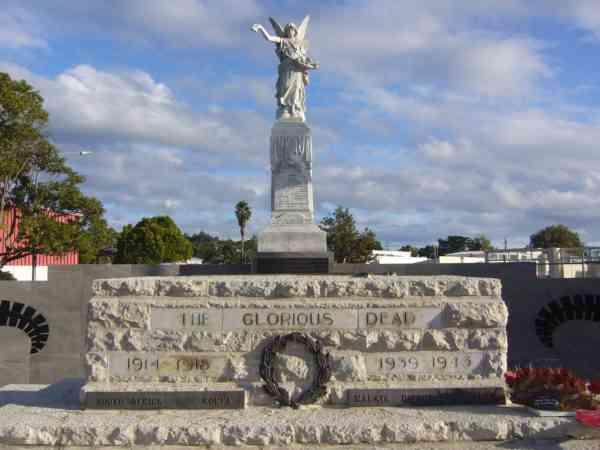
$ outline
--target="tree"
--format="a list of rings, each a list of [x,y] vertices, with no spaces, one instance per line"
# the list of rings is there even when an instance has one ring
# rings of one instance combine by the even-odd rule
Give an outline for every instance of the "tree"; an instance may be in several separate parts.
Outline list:
[[[356,228],[355,220],[353,216],[347,208],[338,207],[331,215],[322,219],[320,224],[320,228],[327,233],[327,243],[328,249],[334,253],[335,261],[339,263],[353,263],[366,262],[371,254],[372,250],[382,250],[381,243],[377,240],[374,232],[366,227],[361,234]]]
[[[144,218],[134,226],[126,225],[123,229],[117,242],[117,253],[115,257],[115,263],[126,264],[157,264],[169,262],[178,262],[188,260],[192,255],[192,245],[186,238],[171,218],[167,216],[157,216],[149,218]]]
[[[239,264],[242,262],[241,251],[241,241],[235,241],[230,239],[222,240],[205,232],[201,231],[199,233],[185,237],[192,243],[193,249],[193,256],[200,258],[207,264]],[[257,249],[257,240],[256,236],[252,236],[249,240],[246,240],[244,246],[246,259],[251,259],[255,256]]]
[[[191,242],[192,246],[193,256],[202,259],[203,263],[208,264],[221,262],[222,258],[220,258],[219,247],[218,249],[219,238],[211,235],[203,231],[197,233],[190,236],[186,235],[186,238]]]
[[[375,232],[369,229],[370,228],[366,228],[359,235],[354,257],[351,262],[369,262],[372,258],[373,260],[372,253],[373,250],[382,250],[383,248],[380,242],[377,240]]]
[[[112,227],[109,227],[105,219],[98,217],[91,221],[82,234],[77,244],[79,252],[79,260],[80,264],[104,264],[113,262],[111,257],[103,254],[103,250],[116,247],[116,245],[119,235]]]
[[[14,281],[16,280],[14,276],[9,272],[4,271],[0,271],[0,281]]]
[[[489,251],[494,250],[490,240],[483,234],[479,234],[473,238],[466,236],[455,235],[449,236],[445,239],[438,239],[439,249],[439,254],[441,256],[457,252],[470,251]]]
[[[250,239],[246,241],[245,246],[245,251],[246,261],[251,260],[255,259],[258,248],[258,239],[256,235],[253,235]]]
[[[78,243],[93,221],[99,219],[104,212],[99,200],[84,196],[78,188],[85,179],[68,167],[64,159],[44,134],[49,115],[44,109],[42,96],[24,81],[13,81],[8,74],[0,73],[0,225],[5,247],[0,256],[0,268],[11,261],[32,255],[35,264],[37,254],[59,254],[76,249]]]
[[[452,253],[464,251],[471,250],[473,246],[473,241],[470,237],[455,235],[451,236],[448,236],[447,239],[438,239],[439,251],[439,255],[443,256]]]
[[[568,248],[583,247],[584,245],[577,232],[570,230],[567,226],[560,224],[552,225],[538,231],[530,236],[530,246],[534,248],[553,248],[551,247]]]
[[[494,249],[493,245],[492,245],[490,240],[483,234],[479,234],[474,237],[472,241],[473,241],[473,247],[469,250],[481,250],[487,252],[493,251]]]
[[[428,245],[424,247],[423,247],[418,250],[417,256],[429,258],[427,259],[433,259],[437,257],[438,255],[438,250],[436,246],[432,245]]]
[[[220,258],[219,263],[226,264],[243,264],[241,253],[241,241],[236,241],[229,239],[219,241],[218,246],[219,256]],[[254,236],[245,243],[246,255],[248,257],[253,258],[257,250],[257,240],[256,236]]]
[[[410,251],[412,257],[414,257],[418,256],[419,250],[418,248],[410,245],[404,245],[398,250],[401,251]]]
[[[246,201],[239,201],[235,207],[235,213],[238,223],[240,229],[241,241],[241,245],[242,263],[246,262],[245,261],[244,245],[245,237],[245,229],[247,224],[251,217],[252,212],[250,207]]]
[[[327,233],[327,248],[334,253],[335,262],[342,263],[350,262],[353,256],[354,248],[359,236],[354,218],[347,208],[338,207],[331,215],[322,219],[320,224],[320,228]]]
[[[241,255],[241,242],[229,239],[225,240],[219,240],[218,246],[219,258],[218,263],[223,264],[240,264],[242,260]]]

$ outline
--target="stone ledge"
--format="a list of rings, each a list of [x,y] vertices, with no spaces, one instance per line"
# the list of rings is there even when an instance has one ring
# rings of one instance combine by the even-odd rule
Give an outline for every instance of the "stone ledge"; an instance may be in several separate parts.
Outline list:
[[[394,444],[359,446],[349,445],[321,445],[308,447],[304,445],[268,446],[243,446],[249,450],[304,450],[309,447],[321,450],[598,450],[600,446],[600,440],[576,440],[550,439],[552,440],[537,441],[533,440],[505,442],[472,442],[450,443],[422,443]],[[46,446],[7,446],[0,444],[0,450],[47,450],[52,447],[58,450],[92,450],[87,446],[50,447]],[[159,448],[153,446],[151,450],[189,450],[190,446],[172,445],[161,445]],[[214,450],[226,450],[232,447],[219,445],[215,445],[196,447]],[[120,450],[124,447],[112,446],[94,447],[103,450]],[[149,450],[148,446],[135,446],[127,447],[131,450]]]
[[[105,303],[124,305],[138,305],[142,307],[158,307],[168,309],[176,309],[193,307],[230,309],[235,308],[272,308],[276,309],[295,308],[349,308],[356,309],[377,308],[381,309],[398,308],[438,307],[443,306],[450,302],[458,304],[487,304],[494,305],[504,303],[500,298],[485,296],[463,296],[445,297],[441,296],[394,298],[349,296],[312,298],[308,297],[295,297],[291,299],[284,299],[273,297],[245,297],[241,296],[221,297],[136,296],[95,296],[90,299],[90,304]]]
[[[81,392],[104,392],[108,391],[125,392],[160,391],[171,392],[197,390],[197,391],[212,390],[236,390],[240,387],[229,383],[211,383],[210,386],[204,385],[196,385],[158,382],[142,383],[115,383],[89,382],[81,388]],[[503,379],[497,378],[495,379],[448,381],[445,386],[452,388],[489,388],[504,387],[504,383]],[[401,387],[406,389],[433,388],[439,387],[439,383],[435,381],[405,381]],[[383,389],[391,387],[388,383],[382,382],[365,382],[363,383],[355,383],[344,386],[340,386],[344,389],[351,387],[369,389]],[[263,383],[245,383],[246,385],[255,387],[257,389],[261,387]],[[0,388],[0,398],[2,398],[2,392],[4,388]],[[12,386],[24,386],[22,385],[9,385]],[[36,389],[41,388],[38,384]],[[338,386],[331,386],[335,388]]]
[[[238,382],[214,381],[195,382],[189,379],[165,381],[153,381],[139,377],[121,381],[115,380],[106,382],[106,376],[97,381],[91,377],[86,389],[94,389],[99,392],[122,391],[139,392],[138,386],[145,386],[152,387],[153,391],[168,391],[172,389],[184,390],[188,389],[207,390],[233,390],[242,389],[248,391],[248,406],[261,406],[272,405],[273,399],[265,393],[263,387],[264,383],[256,378],[252,380],[242,380]],[[332,382],[328,389],[328,394],[317,402],[318,405],[346,405],[346,391],[350,389],[389,389],[400,388],[404,389],[415,388],[470,388],[493,387],[505,387],[502,379],[492,377],[475,379],[455,378],[447,377],[443,379],[422,377],[414,379],[379,380],[375,379],[367,381],[349,380]],[[296,382],[283,382],[281,383],[288,391],[296,393],[298,386]],[[100,387],[95,388],[87,388],[91,385]]]
[[[505,442],[488,442],[460,443],[410,444],[366,446],[349,446],[345,445],[335,446],[326,446],[320,445],[313,447],[322,450],[598,450],[600,446],[600,441],[547,440],[541,442],[527,440],[529,441]],[[5,446],[0,443],[0,450],[47,450],[51,448],[58,450],[92,450],[88,447],[74,446],[63,447],[33,446]],[[276,446],[264,446],[244,446],[249,450],[303,450],[310,447],[304,445]],[[159,450],[189,450],[189,446],[160,445]],[[210,447],[197,447],[213,450],[224,450],[232,447],[210,445]],[[102,450],[119,450],[123,447],[109,446],[101,446]],[[131,446],[129,450],[148,450],[148,446]],[[154,446],[151,450],[158,450]]]
[[[355,277],[344,275],[245,275],[221,276],[167,277],[148,277],[113,279],[101,279],[93,281],[93,292],[95,296],[114,297],[130,296],[207,297],[293,298],[297,297],[316,298],[357,297],[386,298],[479,296],[501,298],[501,283],[498,279],[451,276],[423,276],[369,275],[365,277]]]
[[[138,393],[143,392],[175,392],[234,391],[243,389],[247,392],[246,406],[252,409],[259,407],[268,407],[273,405],[273,398],[267,395],[263,388],[264,383],[261,381],[236,383],[216,382],[208,384],[180,383],[154,382],[89,382],[81,388],[79,398],[84,403],[87,393],[114,392]],[[369,381],[371,382],[342,382],[332,383],[327,396],[317,401],[316,405],[323,405],[327,408],[344,408],[347,404],[347,391],[351,389],[384,389],[397,388],[398,384],[392,385],[387,382]],[[498,378],[493,379],[467,380],[448,380],[444,382],[444,388],[475,389],[491,389],[504,388],[504,381]],[[439,381],[424,380],[420,381],[403,381],[401,389],[436,389],[441,387]],[[294,392],[295,383],[279,383],[290,392]]]
[[[331,408],[294,410],[288,409],[254,408],[249,410],[196,412],[167,410],[158,412],[134,411],[83,411],[76,409],[77,399],[73,386],[68,383],[61,387],[8,385],[0,389],[0,444],[12,448],[29,445],[70,447],[83,446],[110,446],[129,448],[133,446],[283,446],[294,445],[298,448],[325,445],[353,445],[359,448],[382,445],[386,447],[401,444],[430,442],[436,444],[426,448],[437,448],[440,443],[465,443],[454,448],[469,448],[473,441],[494,445],[489,441],[529,440],[552,443],[571,435],[583,435],[589,430],[571,418],[551,418],[533,417],[527,410],[517,407],[368,408],[335,409]],[[505,444],[499,448],[513,448]]]

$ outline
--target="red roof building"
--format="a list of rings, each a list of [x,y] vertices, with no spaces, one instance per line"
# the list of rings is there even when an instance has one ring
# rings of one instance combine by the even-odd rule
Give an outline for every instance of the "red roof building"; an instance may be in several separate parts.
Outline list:
[[[79,253],[75,250],[58,255],[36,255],[36,266],[62,265],[71,265],[79,263]],[[18,211],[14,209],[5,210],[3,223],[8,226],[16,219],[16,232],[8,236],[6,230],[0,227],[0,254],[2,254],[8,246],[12,247],[18,233],[19,219]],[[33,266],[33,259],[32,254],[24,257],[8,262],[6,266]],[[66,223],[72,219],[73,215],[53,214],[54,219],[62,223]]]

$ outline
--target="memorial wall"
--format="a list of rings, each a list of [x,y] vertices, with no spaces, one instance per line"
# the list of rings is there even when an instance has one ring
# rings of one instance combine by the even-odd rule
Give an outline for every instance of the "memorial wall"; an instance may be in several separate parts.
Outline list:
[[[23,382],[39,384],[53,383],[64,378],[83,378],[85,374],[84,362],[88,302],[92,297],[92,280],[102,278],[160,275],[211,274],[227,274],[249,272],[250,266],[211,266],[207,265],[185,266],[78,265],[50,267],[48,282],[0,282],[0,300],[30,306],[46,318],[49,329],[47,341],[42,349],[36,353],[10,351],[8,347],[31,349],[30,337],[14,324],[10,331],[12,321],[7,321],[3,341],[7,344],[0,347],[0,385]],[[509,345],[508,358],[509,366],[547,363],[558,364],[575,370],[583,376],[594,378],[600,374],[600,364],[594,356],[599,345],[597,327],[598,322],[587,320],[587,315],[571,314],[572,320],[556,326],[553,331],[553,347],[548,347],[537,334],[536,321],[542,309],[566,296],[599,294],[598,279],[536,279],[535,265],[526,263],[510,264],[492,264],[334,265],[334,271],[348,274],[385,273],[395,272],[406,275],[453,275],[497,278],[502,281],[502,297],[509,310],[509,318],[507,330]]]
[[[270,404],[287,399],[278,397],[283,389],[291,402],[316,386],[324,391],[305,403],[352,405],[414,403],[424,404],[435,394],[438,403],[461,396],[466,403],[495,403],[504,401],[502,377],[507,365],[507,309],[501,297],[501,285],[498,280],[459,277],[337,276],[253,276],[133,278],[95,281],[88,312],[87,355],[88,384],[83,389],[85,407],[102,408],[117,402],[152,408],[180,407],[185,400],[168,396],[173,392],[187,392],[188,408],[229,403],[238,407]]]

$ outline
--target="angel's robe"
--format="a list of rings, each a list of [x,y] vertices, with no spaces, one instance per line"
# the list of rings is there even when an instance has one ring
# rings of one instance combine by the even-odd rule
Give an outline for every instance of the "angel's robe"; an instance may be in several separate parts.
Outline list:
[[[308,72],[311,62],[305,53],[302,42],[294,39],[282,38],[280,43],[277,44],[276,53],[280,61],[278,68],[278,76],[276,97],[278,102],[278,107],[277,118],[293,117],[298,118],[305,119],[305,87],[308,83]]]

